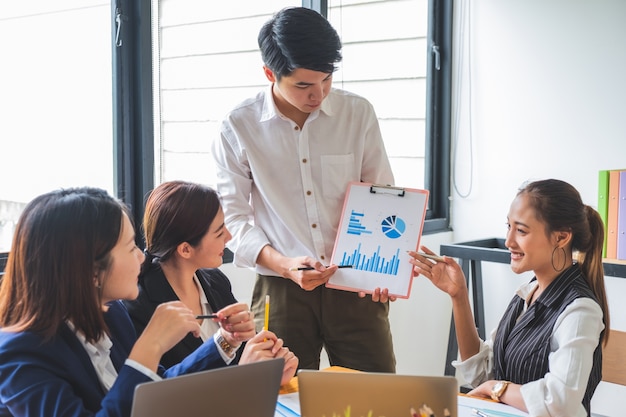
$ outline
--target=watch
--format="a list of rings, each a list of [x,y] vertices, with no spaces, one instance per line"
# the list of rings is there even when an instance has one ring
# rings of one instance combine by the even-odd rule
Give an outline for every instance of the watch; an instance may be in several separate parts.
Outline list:
[[[500,402],[500,397],[503,395],[507,388],[510,383],[509,381],[499,381],[492,387],[491,394],[491,398],[495,401]]]
[[[233,351],[236,350],[236,347],[232,346],[224,337],[221,333],[222,332],[218,332],[216,341],[222,350],[227,356],[232,357],[233,355]]]

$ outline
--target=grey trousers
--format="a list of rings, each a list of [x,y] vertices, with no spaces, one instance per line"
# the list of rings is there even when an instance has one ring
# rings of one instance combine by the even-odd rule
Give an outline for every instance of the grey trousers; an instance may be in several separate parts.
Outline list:
[[[298,356],[300,369],[319,369],[321,350],[323,346],[328,355],[331,366],[340,366],[363,371],[395,373],[396,363],[388,317],[389,303],[372,302],[370,295],[360,299],[356,292],[331,289],[321,286],[311,291],[305,291],[292,281],[281,277],[258,274],[254,288],[251,308],[254,313],[257,330],[261,330],[264,323],[265,295],[270,294],[269,330],[284,340],[286,346]]]

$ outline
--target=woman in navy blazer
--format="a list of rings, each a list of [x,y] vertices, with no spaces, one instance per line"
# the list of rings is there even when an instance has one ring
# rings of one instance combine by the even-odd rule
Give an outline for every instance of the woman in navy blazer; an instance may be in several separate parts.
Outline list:
[[[216,336],[220,346],[225,346],[237,354],[230,364],[245,363],[278,357],[285,358],[283,384],[292,378],[297,368],[298,360],[285,346],[277,350],[278,345],[267,341],[263,335],[248,332],[234,331],[229,323],[232,317],[239,317],[254,327],[253,316],[246,303],[238,303],[232,293],[230,281],[218,268],[222,263],[225,245],[232,237],[224,224],[224,216],[218,194],[212,189],[204,185],[183,181],[169,181],[161,184],[154,189],[147,198],[143,222],[146,247],[146,256],[139,279],[139,297],[124,302],[139,335],[144,331],[158,305],[165,302],[180,300],[198,316],[216,313],[221,317],[213,320],[198,320],[201,330],[201,338],[188,335],[162,356],[161,365],[168,367],[181,361],[197,348],[206,339]]]
[[[17,225],[4,277],[0,289],[0,416],[129,416],[135,387],[141,383],[225,365],[224,360],[213,339],[204,343],[182,362],[168,369],[159,365],[161,356],[189,333],[199,336],[200,328],[192,311],[179,301],[159,305],[142,335],[137,337],[127,312],[119,300],[135,298],[138,294],[137,279],[144,256],[135,244],[134,228],[126,207],[103,190],[88,187],[54,191],[37,197],[27,205]],[[265,338],[277,340],[271,332],[266,332]]]

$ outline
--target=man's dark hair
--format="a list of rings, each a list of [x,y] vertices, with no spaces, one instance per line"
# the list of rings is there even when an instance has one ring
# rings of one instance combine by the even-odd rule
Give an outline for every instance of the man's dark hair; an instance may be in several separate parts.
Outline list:
[[[302,7],[291,7],[280,10],[261,29],[258,38],[258,42],[264,64],[273,71],[278,79],[290,75],[297,67],[330,74],[336,70],[335,62],[341,62],[341,41],[336,31],[324,17],[314,10]]]

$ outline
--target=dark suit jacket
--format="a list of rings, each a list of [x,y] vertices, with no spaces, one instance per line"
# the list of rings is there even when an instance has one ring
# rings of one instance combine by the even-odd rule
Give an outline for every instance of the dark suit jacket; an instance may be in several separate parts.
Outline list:
[[[165,302],[180,300],[167,280],[161,268],[157,266],[139,278],[139,297],[132,301],[124,301],[138,335],[144,330],[158,305]],[[218,269],[202,269],[195,272],[198,278],[211,308],[215,312],[237,301],[232,293],[232,287],[228,277]],[[162,357],[161,364],[167,368],[180,362],[202,344],[202,340],[189,334]],[[243,347],[238,350],[237,356],[230,364],[238,363]]]
[[[14,333],[0,331],[0,416],[123,416],[129,416],[135,387],[140,383],[151,381],[149,377],[124,363],[136,340],[136,334],[124,306],[119,302],[112,302],[105,317],[113,344],[111,350],[111,359],[118,372],[118,377],[108,393],[102,388],[98,376],[84,347],[67,325],[63,324],[53,339],[45,342],[39,335],[29,331]],[[165,378],[225,365],[214,343],[206,343],[179,365],[166,370],[160,367],[158,373]]]

